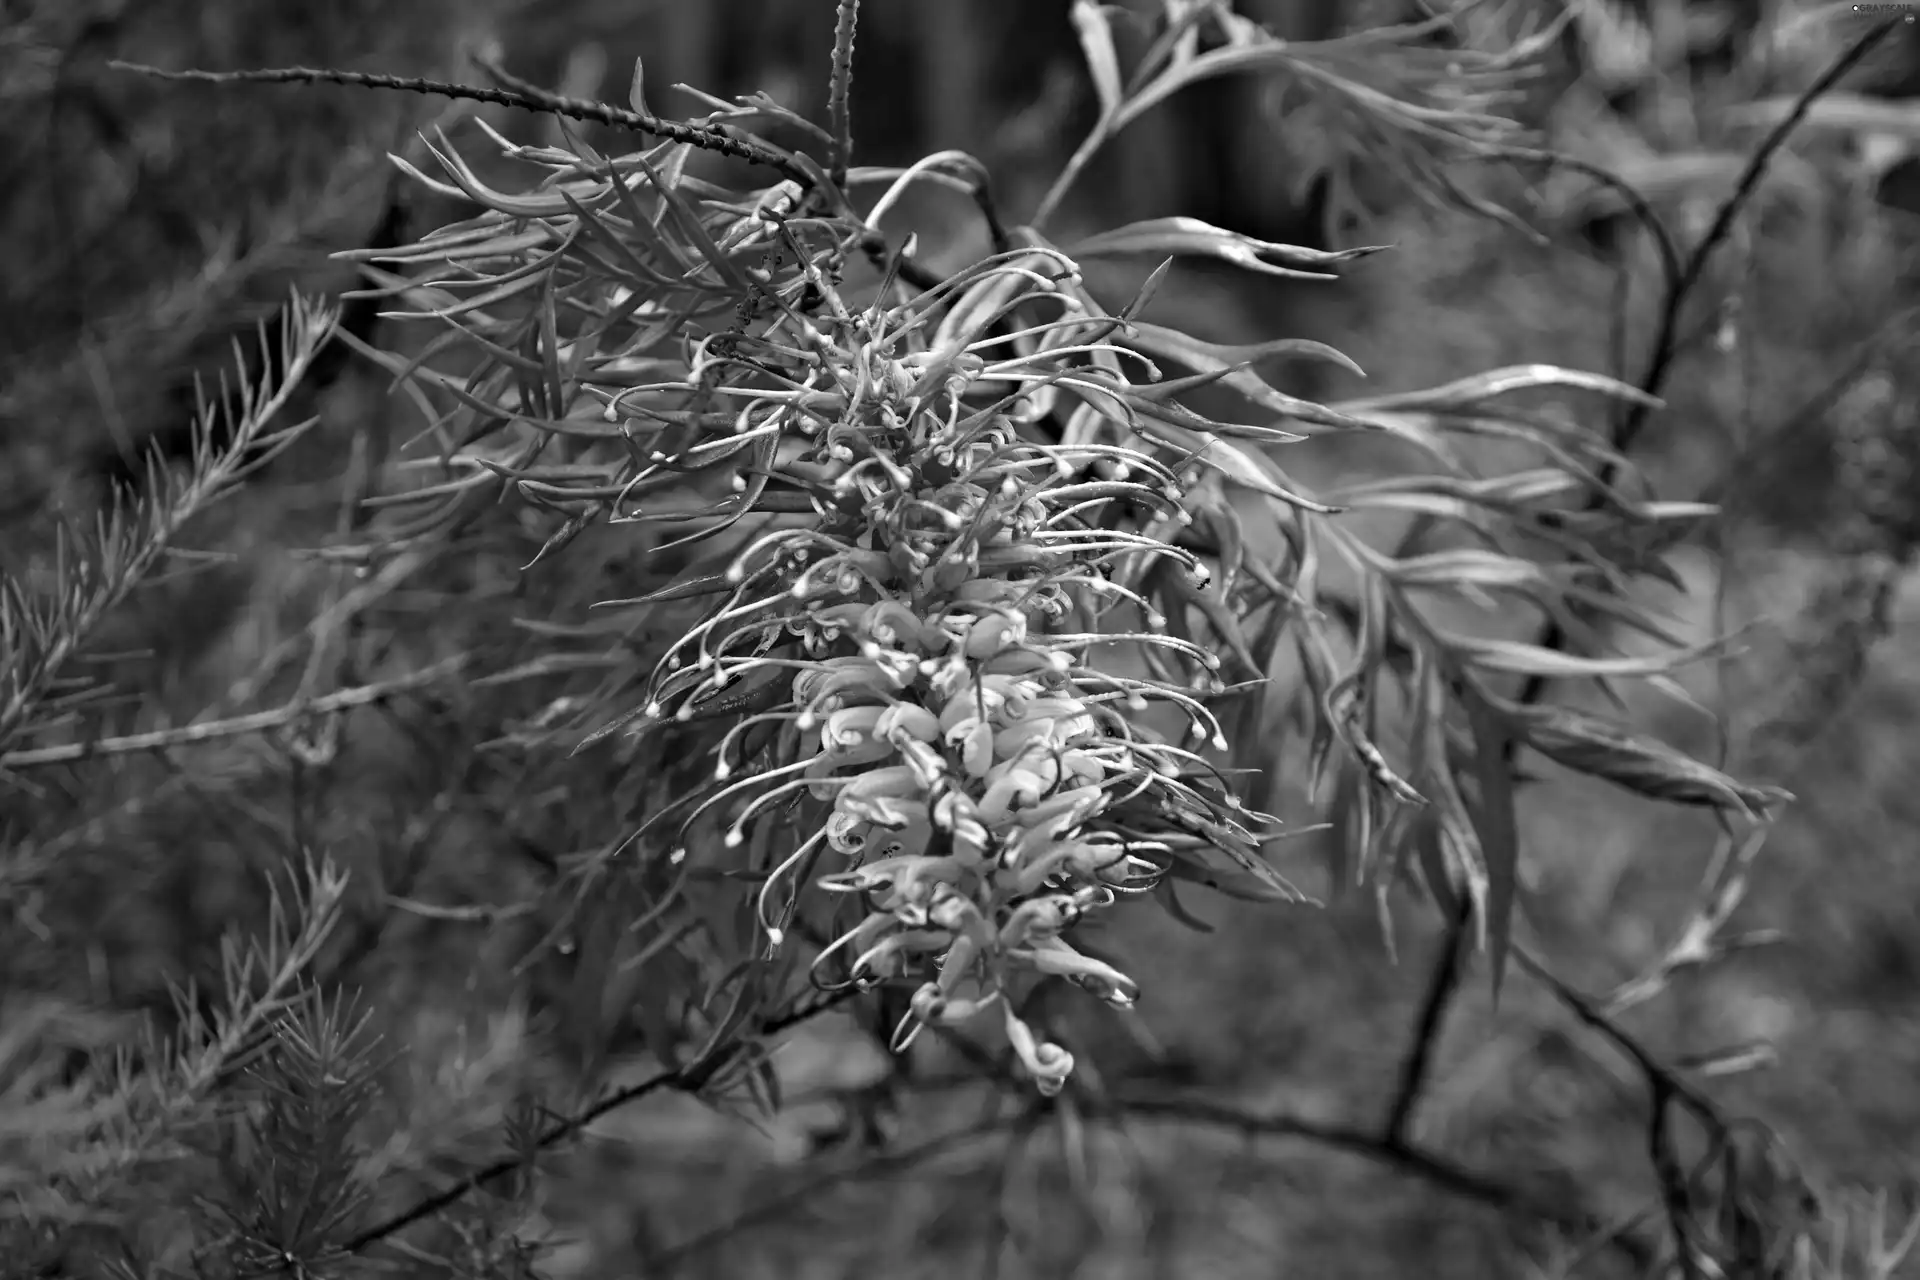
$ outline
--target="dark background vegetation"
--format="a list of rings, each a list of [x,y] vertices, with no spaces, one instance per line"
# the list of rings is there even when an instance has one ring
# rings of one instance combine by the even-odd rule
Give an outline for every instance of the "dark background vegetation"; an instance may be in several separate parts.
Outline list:
[[[1739,656],[1689,673],[1687,690],[1729,719],[1731,766],[1798,795],[1755,869],[1739,928],[1783,930],[1784,941],[1722,960],[1628,1017],[1632,1030],[1673,1059],[1729,1044],[1770,1043],[1772,1064],[1708,1083],[1729,1111],[1762,1119],[1840,1208],[1878,1188],[1900,1221],[1920,1207],[1920,758],[1913,443],[1920,430],[1920,127],[1911,111],[1863,128],[1814,112],[1687,311],[1683,352],[1643,451],[1670,497],[1717,496],[1728,513],[1675,558],[1692,594],[1665,599],[1692,635],[1752,625]],[[111,57],[177,67],[329,66],[470,80],[461,51],[492,37],[516,73],[574,94],[624,101],[631,56],[644,53],[652,105],[676,115],[675,80],[822,112],[833,6],[796,0],[327,3],[13,0],[0,39],[0,565],[31,583],[45,572],[57,516],[87,519],[116,486],[142,484],[141,449],[184,450],[196,388],[286,295],[352,284],[329,251],[395,243],[466,211],[397,183],[384,155],[436,120],[470,142],[472,122],[443,101],[342,89],[182,86],[108,71]],[[329,754],[272,735],[34,770],[0,792],[0,1016],[47,995],[97,1011],[170,1017],[169,983],[217,980],[221,931],[259,920],[268,873],[302,850],[327,850],[359,885],[328,972],[365,990],[438,1150],[409,1164],[423,1180],[488,1147],[516,1083],[569,1072],[565,972],[514,969],[537,925],[398,908],[391,903],[513,903],[619,819],[620,779],[480,745],[466,729],[511,710],[495,690],[454,686],[352,714]],[[958,1275],[999,1256],[1009,1276],[1504,1276],[1550,1255],[1514,1221],[1419,1177],[1311,1142],[1246,1142],[1204,1127],[1150,1123],[1092,1138],[1093,1167],[1075,1184],[1049,1127],[892,1172],[817,1146],[888,1065],[846,1025],[805,1032],[787,1056],[788,1112],[755,1124],[672,1099],[619,1112],[556,1164],[542,1204],[548,1276],[664,1274],[669,1253],[692,1275]],[[1637,374],[1657,307],[1646,243],[1615,210],[1547,172],[1494,175],[1541,236],[1418,207],[1255,79],[1196,89],[1131,132],[1089,176],[1069,220],[1084,228],[1176,212],[1294,244],[1392,243],[1337,284],[1259,283],[1182,267],[1167,304],[1207,338],[1312,337],[1345,350],[1371,377],[1293,370],[1297,390],[1334,397],[1434,384],[1476,369],[1536,360]],[[368,583],[296,552],[341,526],[343,485],[413,419],[338,343],[295,406],[322,419],[305,443],[190,532],[218,561],[179,565],[120,610],[90,669],[125,695],[84,713],[99,736],[243,710],[400,662],[503,651],[512,616],[576,616],[630,570],[634,548],[595,534],[549,572],[516,575],[528,535],[502,512],[496,558],[430,565],[309,645],[307,621]],[[1314,912],[1215,907],[1210,937],[1142,918],[1119,944],[1154,961],[1140,1018],[1064,1012],[1106,1083],[1156,1085],[1330,1123],[1379,1115],[1393,1097],[1440,940],[1426,914],[1403,910],[1391,962],[1368,902]],[[1774,37],[1800,10],[1728,2],[1610,8],[1670,36],[1636,58],[1596,54],[1597,27],[1574,25],[1519,112],[1550,144],[1616,168],[1693,237],[1761,133],[1740,110],[1798,89],[1859,29],[1843,16]],[[1478,982],[1457,997],[1414,1131],[1461,1162],[1599,1219],[1641,1208],[1648,1188],[1640,1081],[1542,992],[1513,979],[1496,1011]],[[853,116],[862,160],[894,164],[948,146],[982,155],[1018,219],[1092,117],[1065,3],[870,4],[860,27]],[[1525,812],[1533,941],[1576,983],[1602,990],[1652,963],[1692,905],[1712,825],[1555,776],[1530,792]],[[1898,109],[1920,91],[1920,34],[1899,33],[1838,86],[1845,98]],[[1391,4],[1248,5],[1288,38],[1312,40],[1409,15]],[[906,1134],[948,1127],[981,1103],[936,1060],[898,1102]],[[1700,716],[1651,700],[1644,710],[1689,749],[1715,749]],[[369,303],[348,303],[344,324],[369,341],[404,346]],[[1328,449],[1300,467],[1323,476],[1379,464],[1361,451]],[[548,137],[550,121],[485,110],[513,138]],[[1831,667],[1812,705],[1780,706]],[[1530,6],[1505,3],[1487,20],[1519,23]]]

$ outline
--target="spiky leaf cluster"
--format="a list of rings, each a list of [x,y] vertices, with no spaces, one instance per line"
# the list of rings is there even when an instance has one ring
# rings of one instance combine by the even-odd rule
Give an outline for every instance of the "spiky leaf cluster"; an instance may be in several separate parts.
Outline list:
[[[603,522],[688,562],[666,587],[613,602],[621,623],[528,622],[549,641],[601,651],[535,656],[502,679],[602,671],[597,689],[562,693],[526,724],[570,731],[577,745],[679,727],[693,750],[715,752],[714,777],[592,860],[596,875],[633,839],[680,870],[656,886],[663,913],[699,879],[756,883],[752,911],[693,910],[730,984],[757,950],[801,934],[832,981],[912,980],[921,994],[897,1036],[1001,998],[1009,968],[1076,973],[1108,997],[1132,986],[1057,937],[1074,919],[1122,894],[1187,880],[1263,898],[1296,897],[1262,857],[1273,830],[1215,768],[1210,751],[1342,789],[1337,872],[1386,888],[1412,868],[1443,903],[1465,896],[1500,958],[1519,875],[1510,756],[1520,746],[1647,793],[1749,816],[1775,800],[1609,720],[1536,705],[1510,681],[1656,675],[1691,657],[1628,592],[1699,506],[1644,499],[1625,457],[1569,416],[1502,407],[1510,392],[1537,388],[1646,399],[1617,380],[1538,365],[1499,370],[1428,390],[1322,406],[1281,391],[1253,368],[1268,355],[1346,360],[1306,339],[1224,347],[1142,318],[1174,258],[1209,257],[1267,274],[1319,277],[1373,250],[1310,252],[1175,217],[1117,227],[1062,250],[1036,227],[1003,228],[977,161],[944,152],[906,170],[848,169],[844,186],[797,153],[777,156],[778,184],[742,193],[693,176],[693,140],[610,158],[586,148],[520,147],[494,135],[506,161],[546,171],[529,191],[503,192],[447,144],[435,150],[445,178],[414,177],[486,210],[368,267],[378,285],[438,332],[410,357],[375,352],[415,393],[442,448],[425,483],[382,501],[427,510],[339,554],[368,556],[466,529],[505,494],[560,514],[535,562]],[[966,193],[985,214],[994,252],[944,279],[880,231],[904,192],[921,183]],[[1421,462],[1317,494],[1291,476],[1274,449],[1333,431],[1391,436]],[[1440,627],[1423,595],[1525,608],[1562,626],[1574,653]],[[1126,306],[1103,304],[1080,275],[1079,260],[1160,258]],[[750,117],[798,118],[757,97],[684,125],[743,139]],[[1349,509],[1412,517],[1401,547],[1377,548],[1339,519]],[[1157,54],[1189,79],[1238,63],[1187,49],[1177,23]],[[1111,83],[1104,138],[1159,82]],[[1236,395],[1254,420],[1225,422],[1188,406],[1202,390]],[[1246,747],[1299,719],[1307,760]],[[1619,628],[1654,636],[1656,653],[1608,657]],[[1098,74],[1111,51],[1090,19],[1081,31]],[[1334,593],[1322,581],[1327,559],[1343,562],[1357,585]],[[752,1000],[737,995],[707,1023],[736,1027]],[[1484,475],[1485,443],[1527,460]],[[847,191],[885,187],[863,216]]]

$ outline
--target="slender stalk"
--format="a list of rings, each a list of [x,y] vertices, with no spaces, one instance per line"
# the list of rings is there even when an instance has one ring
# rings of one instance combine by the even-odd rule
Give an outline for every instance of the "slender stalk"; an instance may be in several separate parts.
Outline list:
[[[833,139],[829,160],[829,175],[835,186],[844,186],[852,152],[850,101],[853,52],[860,0],[838,0],[829,96],[830,127]]]

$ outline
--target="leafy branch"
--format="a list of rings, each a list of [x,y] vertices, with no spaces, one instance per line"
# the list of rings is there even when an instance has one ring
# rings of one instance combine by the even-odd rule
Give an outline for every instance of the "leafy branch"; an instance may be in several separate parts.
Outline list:
[[[1780,799],[1610,720],[1538,703],[1550,679],[1658,675],[1712,651],[1672,641],[1624,592],[1643,547],[1702,517],[1700,505],[1637,500],[1627,456],[1672,365],[1680,307],[1802,107],[1774,134],[1685,264],[1643,200],[1596,166],[1582,171],[1622,190],[1661,248],[1667,316],[1643,385],[1535,365],[1498,370],[1431,389],[1323,405],[1284,393],[1254,371],[1270,355],[1347,361],[1314,342],[1216,345],[1142,319],[1174,258],[1214,258],[1260,274],[1318,278],[1361,255],[1265,243],[1185,218],[1154,219],[1057,245],[1042,232],[1100,146],[1182,86],[1219,74],[1282,72],[1349,148],[1372,149],[1423,196],[1493,213],[1447,174],[1454,156],[1540,160],[1497,110],[1557,27],[1497,56],[1424,47],[1434,22],[1301,47],[1280,41],[1215,0],[1172,7],[1130,77],[1121,67],[1107,9],[1082,0],[1072,9],[1102,115],[1025,227],[1001,226],[979,161],[945,152],[902,170],[852,170],[849,97],[858,4],[841,0],[824,130],[760,96],[681,122],[648,111],[638,62],[627,109],[549,92],[476,58],[499,88],[307,68],[221,73],[118,68],[200,83],[346,84],[512,106],[665,140],[637,155],[496,142],[507,159],[545,171],[527,191],[496,190],[441,137],[437,177],[396,159],[411,179],[481,205],[481,216],[408,245],[355,255],[377,296],[436,332],[406,356],[354,342],[412,395],[438,454],[392,464],[413,485],[354,497],[405,522],[343,520],[331,558],[410,565],[512,498],[543,532],[536,565],[598,523],[671,528],[683,570],[601,607],[595,623],[522,619],[544,649],[483,681],[492,686],[581,676],[509,736],[516,746],[600,746],[630,778],[637,823],[567,863],[574,899],[541,947],[581,937],[569,1012],[587,1042],[631,1015],[664,1061],[676,1062],[664,964],[714,1028],[696,1059],[615,1092],[346,1242],[361,1252],[505,1179],[615,1107],[662,1089],[709,1090],[723,1075],[774,1101],[766,1039],[876,983],[906,984],[882,1038],[896,1050],[981,1014],[1003,1019],[1014,1053],[981,1073],[1057,1096],[816,1183],[675,1249],[681,1257],[838,1181],[899,1171],[956,1144],[1048,1117],[1161,1120],[1306,1140],[1368,1157],[1474,1201],[1588,1234],[1594,1223],[1416,1147],[1410,1133],[1473,942],[1490,950],[1496,992],[1510,944],[1519,878],[1512,761],[1522,746],[1644,794],[1756,822]],[[1132,1093],[1109,1098],[1009,984],[1040,975],[1125,1007],[1140,987],[1070,929],[1125,896],[1152,896],[1185,923],[1179,883],[1273,904],[1301,900],[1267,853],[1279,823],[1248,803],[1219,759],[1281,712],[1305,718],[1314,794],[1332,778],[1342,813],[1334,871],[1387,890],[1411,864],[1447,916],[1447,934],[1383,1126],[1346,1126]],[[988,220],[994,252],[943,279],[888,246],[877,223],[915,182],[966,192]],[[177,745],[376,701],[452,668],[180,729],[0,754],[14,768]],[[1296,482],[1277,447],[1331,431],[1383,434],[1420,452],[1431,468],[1316,489]],[[1682,1175],[1668,1115],[1695,1102],[1662,1063],[1627,1049],[1657,1086],[1650,1142],[1683,1269],[1696,1267],[1702,1197]],[[1456,634],[1434,623],[1417,602],[1430,592],[1538,609],[1548,621],[1536,644]],[[1625,403],[1611,442],[1499,401],[1544,386]],[[1335,518],[1349,511],[1403,513],[1462,532],[1471,545],[1380,551]],[[1656,978],[1712,955],[1756,843],[1728,852],[1711,902]],[[693,149],[754,161],[782,179],[759,191],[730,192],[684,173]],[[1080,264],[1116,256],[1158,263],[1129,300],[1095,297]],[[0,704],[0,747],[8,747],[72,650],[44,644],[33,691]],[[1596,621],[1616,621],[1664,642],[1652,659],[1577,655],[1601,647]],[[825,164],[765,142],[737,122],[783,120],[824,145]],[[1462,439],[1525,445],[1533,467],[1478,475]],[[769,1018],[770,994],[802,963],[827,997]],[[1234,392],[1259,422],[1218,421],[1186,403],[1201,389]],[[1362,586],[1350,600],[1322,590],[1323,560],[1341,560]],[[1119,643],[1141,652],[1145,675],[1115,674],[1094,648]],[[856,248],[883,270],[856,293],[841,270]],[[844,187],[887,183],[867,215],[854,213]],[[1555,989],[1596,1031],[1612,1009]],[[1139,717],[1156,702],[1185,728],[1168,738]],[[1609,1246],[1644,1263],[1647,1246],[1609,1231]],[[1297,658],[1298,686],[1275,689],[1282,658]]]
[[[1642,198],[1611,175],[1584,170],[1624,192],[1635,215],[1654,233],[1666,277],[1659,327],[1647,368],[1637,385],[1646,397],[1632,399],[1612,431],[1612,447],[1622,456],[1637,442],[1674,362],[1681,309],[1704,275],[1706,262],[1752,197],[1771,160],[1819,98],[1900,24],[1890,19],[1864,34],[1810,84],[1751,156],[1733,192],[1719,205],[1706,233],[1682,263],[1667,231]],[[1427,1080],[1450,1005],[1459,992],[1466,970],[1461,956],[1470,918],[1458,913],[1447,924],[1391,1108],[1387,1132],[1390,1137],[1405,1132]],[[1710,894],[1661,966],[1622,990],[1619,1007],[1646,999],[1679,967],[1703,962],[1722,951],[1712,938],[1730,917],[1744,884],[1744,868],[1758,849],[1761,832],[1739,842],[1742,853],[1725,874],[1710,874]],[[1544,650],[1562,651],[1573,637],[1559,616],[1550,619],[1535,643]],[[1543,670],[1529,675],[1515,699],[1523,707],[1539,702],[1553,678]],[[1610,461],[1601,472],[1603,486],[1617,481],[1621,464]],[[1524,741],[1511,737],[1506,744],[1507,764]],[[1603,501],[1597,489],[1586,505],[1595,510]]]
[[[149,461],[152,476],[139,499],[118,498],[90,537],[74,538],[65,526],[59,528],[49,591],[10,575],[0,579],[0,748],[54,723],[33,718],[46,710],[62,717],[93,695],[89,687],[48,702],[53,687],[108,613],[154,570],[190,521],[299,438],[312,422],[291,425],[269,434],[268,425],[284,409],[334,330],[338,312],[295,296],[281,315],[277,345],[262,326],[263,367],[278,370],[278,377],[255,384],[245,381],[245,354],[236,350],[243,381],[230,393],[224,383],[217,403],[229,419],[226,439],[220,438],[221,412],[202,403],[189,465],[182,477],[165,476],[158,458]]]
[[[1729,234],[1737,218],[1756,193],[1770,163],[1822,95],[1904,23],[1898,17],[1881,22],[1859,38],[1798,95],[1791,109],[1777,122],[1750,157],[1732,193],[1721,202],[1708,229],[1686,259],[1678,278],[1665,294],[1649,364],[1636,385],[1649,398],[1631,402],[1611,433],[1615,450],[1624,452],[1632,447],[1649,420],[1652,404],[1664,386],[1677,355],[1681,310],[1703,276],[1708,260]],[[1567,627],[1556,618],[1543,629],[1537,644],[1546,649],[1562,650],[1571,638]],[[1518,701],[1525,706],[1541,699],[1552,678],[1545,673],[1530,676],[1519,692]],[[1617,474],[1607,470],[1602,476],[1609,484]]]
[[[1493,108],[1510,96],[1526,66],[1554,41],[1566,17],[1498,55],[1474,49],[1437,50],[1427,46],[1431,37],[1451,24],[1445,16],[1306,45],[1280,40],[1221,0],[1206,0],[1178,7],[1124,82],[1108,6],[1076,0],[1071,14],[1099,101],[1101,116],[1042,198],[1032,221],[1037,228],[1049,221],[1092,159],[1107,142],[1158,104],[1190,85],[1225,74],[1280,74],[1322,112],[1320,124],[1343,150],[1364,150],[1376,164],[1395,170],[1423,197],[1445,200],[1510,223],[1505,212],[1465,192],[1452,181],[1439,157],[1485,154],[1505,144],[1519,125]]]
[[[1784,1176],[1790,1182],[1798,1181],[1763,1136],[1758,1167],[1737,1139],[1741,1130],[1760,1131],[1758,1125],[1730,1120],[1714,1102],[1618,1025],[1600,1006],[1551,974],[1538,960],[1520,950],[1518,961],[1587,1027],[1629,1058],[1645,1082],[1648,1092],[1647,1150],[1668,1224],[1668,1239],[1681,1275],[1690,1280],[1704,1280],[1709,1276],[1774,1274],[1782,1260],[1776,1236],[1777,1203],[1772,1203],[1768,1184]],[[1692,1117],[1708,1138],[1707,1151],[1687,1169],[1674,1127],[1676,1112]],[[1710,1235],[1702,1213],[1706,1203],[1703,1176],[1719,1175],[1718,1220]]]

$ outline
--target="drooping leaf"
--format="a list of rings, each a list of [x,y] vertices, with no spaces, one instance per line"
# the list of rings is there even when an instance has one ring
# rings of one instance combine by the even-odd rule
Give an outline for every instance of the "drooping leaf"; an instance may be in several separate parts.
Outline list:
[[[1605,375],[1544,364],[1530,364],[1504,367],[1465,377],[1433,388],[1342,401],[1342,408],[1357,415],[1376,410],[1445,412],[1475,409],[1492,398],[1515,391],[1545,388],[1586,390],[1657,409],[1663,402],[1626,382]]]
[[[1446,644],[1460,653],[1467,662],[1486,669],[1552,678],[1573,678],[1660,674],[1725,648],[1727,641],[1717,640],[1676,652],[1637,657],[1587,658],[1524,642],[1441,633]]]
[[[1325,515],[1336,514],[1341,508],[1328,505],[1286,487],[1267,474],[1272,469],[1270,461],[1248,452],[1227,440],[1190,439],[1183,430],[1167,423],[1138,424],[1140,434],[1172,448],[1187,448],[1195,460],[1217,471],[1230,483],[1303,510]]]
[[[1171,329],[1135,321],[1119,336],[1124,344],[1203,372],[1226,371],[1221,382],[1261,408],[1310,424],[1359,431],[1375,429],[1368,421],[1283,393],[1243,365],[1252,351],[1264,356],[1288,353],[1323,355],[1337,363],[1345,359],[1316,343],[1278,347],[1266,343],[1257,348],[1219,346]]]
[[[1520,708],[1509,706],[1500,709],[1526,744],[1567,768],[1604,779],[1629,790],[1668,803],[1716,808],[1751,819],[1792,798],[1791,793],[1776,787],[1745,784],[1667,744],[1635,732],[1622,723],[1566,706]]]

